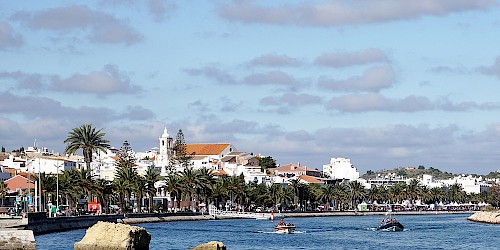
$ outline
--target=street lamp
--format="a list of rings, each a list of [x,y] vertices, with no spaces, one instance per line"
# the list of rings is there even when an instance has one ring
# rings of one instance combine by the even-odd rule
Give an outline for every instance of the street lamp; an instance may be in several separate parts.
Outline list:
[[[61,167],[58,163],[56,167],[57,168],[57,172],[56,177],[57,178],[56,185],[56,215],[59,208],[59,167]]]
[[[41,174],[40,163],[41,159],[39,157],[38,160],[38,195],[39,203],[38,201],[39,207],[38,211],[41,212],[42,212],[43,208],[42,204],[41,187],[41,178],[40,180]]]

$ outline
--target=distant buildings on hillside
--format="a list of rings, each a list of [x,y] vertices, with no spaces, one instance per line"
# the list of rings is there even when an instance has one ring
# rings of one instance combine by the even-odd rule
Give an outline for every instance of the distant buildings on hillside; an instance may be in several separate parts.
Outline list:
[[[264,183],[268,185],[276,184],[287,185],[296,179],[303,183],[317,183],[321,185],[353,181],[359,181],[367,188],[372,188],[380,186],[390,186],[399,183],[408,183],[412,180],[392,174],[371,179],[360,179],[360,174],[349,158],[332,157],[329,163],[324,165],[322,171],[315,168],[302,165],[298,163],[285,164],[263,172],[259,164],[259,155],[237,150],[231,143],[197,143],[195,144],[186,144],[186,153],[192,155],[191,164],[194,169],[206,168],[212,170],[215,175],[243,176],[246,182]],[[0,153],[1,174],[0,179],[6,180],[15,176],[20,173],[29,173],[36,174],[40,173],[53,174],[73,168],[84,169],[85,165],[82,155],[62,156],[50,152],[45,148],[37,148],[36,142],[33,147],[29,147],[24,153]],[[174,142],[166,127],[159,138],[158,146],[146,152],[133,152],[136,159],[135,167],[140,175],[145,175],[146,171],[151,168],[157,171],[162,176],[168,175],[170,170],[177,171],[183,171],[182,166],[173,166],[175,169],[169,169],[174,152]],[[425,175],[419,180],[421,184],[430,188],[435,187],[447,187],[453,184],[460,184],[467,193],[477,193],[488,189],[490,183],[480,178],[469,176],[460,176],[447,180],[435,180],[429,175]],[[93,177],[112,181],[115,177],[119,149],[111,148],[105,153],[94,154],[94,158],[91,164],[92,173]]]

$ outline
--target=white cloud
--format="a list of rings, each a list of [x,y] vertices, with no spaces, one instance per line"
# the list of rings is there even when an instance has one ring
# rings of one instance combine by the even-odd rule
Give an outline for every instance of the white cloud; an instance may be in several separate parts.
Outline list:
[[[51,89],[57,91],[79,93],[92,93],[100,95],[105,95],[123,93],[127,94],[132,93],[136,94],[142,90],[139,87],[131,84],[130,81],[126,75],[119,71],[117,67],[111,65],[107,65],[100,71],[93,71],[87,74],[75,74],[65,79],[61,79],[57,76],[52,78]]]
[[[19,12],[14,15],[12,19],[26,23],[31,29],[42,29],[58,31],[64,31],[58,34],[62,36],[73,35],[77,35],[82,31],[87,33],[89,41],[99,43],[124,43],[129,45],[139,42],[144,38],[132,27],[124,21],[118,19],[113,16],[103,12],[93,10],[84,5],[73,5],[64,7],[48,9],[47,10],[30,13],[25,11]]]
[[[369,93],[365,94],[358,94],[346,95],[338,97],[334,97],[324,106],[330,110],[336,110],[342,112],[351,112],[355,113],[364,112],[382,111],[391,112],[413,112],[433,110],[458,111],[467,111],[476,109],[483,110],[491,110],[500,109],[500,103],[483,103],[469,102],[453,103],[445,98],[434,101],[429,100],[428,97],[411,95],[403,98],[389,98],[377,93]]]
[[[296,66],[300,66],[301,64],[300,60],[284,55],[270,54],[266,54],[268,55],[263,55],[255,58],[251,60],[247,63],[247,65],[252,66],[257,66],[276,67],[285,67],[290,66],[294,67]]]
[[[344,67],[356,65],[360,65],[373,63],[380,62],[387,62],[388,59],[384,52],[378,49],[367,49],[363,51],[351,52],[344,52],[324,53],[317,58],[316,57],[315,63],[320,65],[332,67]]]
[[[226,4],[220,4],[217,9],[220,16],[231,21],[237,21],[251,23],[264,23],[280,25],[332,26],[339,26],[357,24],[375,23],[399,20],[415,19],[426,16],[442,16],[454,13],[461,12],[479,10],[486,10],[494,8],[498,6],[498,2],[494,0],[479,0],[475,1],[465,0],[443,0],[439,1],[431,0],[408,1],[392,0],[375,1],[361,0],[344,1],[338,0],[324,1],[320,3],[314,3],[306,2],[295,5],[290,4],[270,5],[266,6],[262,5],[257,5],[254,1],[246,0],[241,1],[236,1]]]
[[[360,91],[377,92],[383,89],[392,87],[396,80],[395,72],[392,67],[388,66],[376,66],[370,68],[363,72],[362,76],[354,76],[344,80],[335,80],[324,76],[319,79],[318,84],[319,88],[337,91],[351,91],[355,92]]]

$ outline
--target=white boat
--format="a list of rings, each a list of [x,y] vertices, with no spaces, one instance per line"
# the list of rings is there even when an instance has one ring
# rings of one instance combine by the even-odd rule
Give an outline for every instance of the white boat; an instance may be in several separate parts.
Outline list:
[[[280,223],[276,225],[275,224],[275,228],[274,232],[280,234],[291,234],[295,232],[296,226],[293,224],[289,223],[287,224],[282,221],[284,220],[280,220]]]

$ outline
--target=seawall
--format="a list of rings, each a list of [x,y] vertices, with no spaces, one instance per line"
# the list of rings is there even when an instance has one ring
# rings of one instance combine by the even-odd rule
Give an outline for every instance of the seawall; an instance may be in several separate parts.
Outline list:
[[[469,217],[467,219],[471,221],[478,222],[494,224],[500,224],[500,211],[496,210],[498,211],[479,211],[475,213]]]
[[[178,221],[201,220],[206,220],[213,219],[213,217],[208,215],[202,215],[198,213],[186,212],[171,214],[135,214],[103,215],[93,216],[95,215],[80,216],[58,217],[47,218],[45,213],[28,213],[28,221],[24,228],[27,230],[32,230],[34,235],[46,234],[49,233],[67,231],[75,229],[89,228],[99,221],[120,223],[129,224],[148,223],[159,222]]]
[[[86,228],[90,227],[99,221],[113,222],[117,222],[117,220],[123,218],[123,215],[111,215],[89,216],[67,217],[61,217],[47,218],[46,213],[42,212],[43,213],[28,213],[28,222],[25,228],[27,230],[32,230],[34,235],[65,231],[76,229]]]

